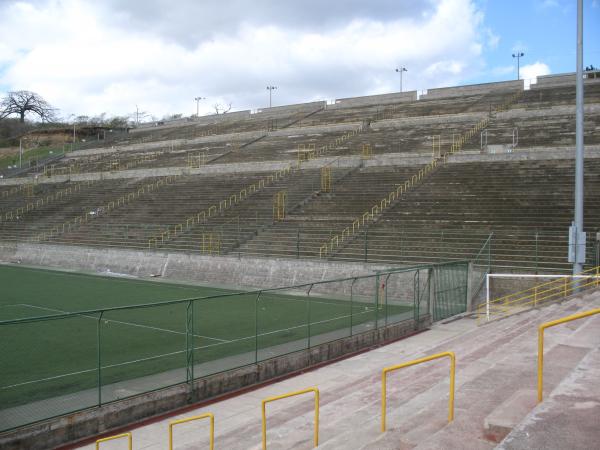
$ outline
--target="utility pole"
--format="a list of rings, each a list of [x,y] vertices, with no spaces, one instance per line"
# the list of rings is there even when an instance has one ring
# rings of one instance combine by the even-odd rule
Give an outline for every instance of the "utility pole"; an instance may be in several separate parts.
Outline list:
[[[394,70],[400,74],[400,93],[401,93],[403,89],[402,84],[403,72],[407,72],[407,69],[404,67],[399,67],[401,68],[397,68]]]
[[[269,90],[269,108],[273,107],[272,106],[272,91],[278,88],[275,86],[270,85],[265,88],[268,90]]]
[[[522,52],[518,52],[515,54],[514,52],[512,55],[513,58],[517,58],[517,80],[521,79],[520,78],[520,58],[524,56],[524,53]]]
[[[207,99],[204,97],[195,97],[194,99],[196,102],[197,109],[196,113],[196,117],[200,116],[199,115],[199,101],[202,100]]]
[[[577,0],[577,28],[576,51],[576,141],[575,184],[575,205],[574,220],[570,230],[570,242],[571,246],[569,254],[569,262],[573,262],[573,275],[581,273],[585,260],[585,251],[586,235],[583,231],[584,227],[584,143],[583,139],[584,135],[584,106],[583,99],[584,95],[583,72],[583,0]]]

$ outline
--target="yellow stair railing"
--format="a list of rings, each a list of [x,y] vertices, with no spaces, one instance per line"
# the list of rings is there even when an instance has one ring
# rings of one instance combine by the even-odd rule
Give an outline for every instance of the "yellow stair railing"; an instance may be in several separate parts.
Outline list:
[[[433,137],[432,142],[433,156],[431,162],[424,167],[420,169],[396,189],[390,193],[376,204],[372,206],[370,210],[366,211],[350,225],[337,234],[330,237],[328,241],[319,246],[319,257],[324,258],[329,256],[341,245],[355,234],[370,221],[373,222],[378,215],[384,212],[384,210],[391,206],[393,202],[403,196],[406,192],[412,188],[428,174],[432,172],[440,163],[446,165],[449,156],[461,150],[465,143],[469,141],[478,131],[488,126],[490,120],[487,116],[479,121],[467,131],[461,134],[457,139],[453,133],[453,142],[449,150],[445,153],[441,155],[441,148],[436,156],[436,148],[440,148],[441,145],[439,136]],[[497,108],[496,111],[500,109],[505,110],[521,96],[523,92],[519,91],[509,97],[509,99]]]
[[[123,438],[127,438],[128,440],[128,450],[132,450],[132,434],[129,432],[125,433],[105,438],[99,439],[95,442],[95,446],[96,450],[99,450],[100,446],[101,443],[114,440]]]
[[[542,403],[543,397],[543,385],[544,347],[544,331],[549,328],[565,323],[591,316],[596,314],[600,314],[600,308],[576,314],[552,321],[541,324],[538,329],[538,346],[537,369],[537,401]]]
[[[551,281],[536,285],[530,288],[506,295],[490,301],[481,304],[477,306],[476,314],[479,321],[483,318],[487,321],[500,317],[504,317],[512,313],[533,307],[537,307],[551,301],[556,301],[570,296],[575,292],[584,290],[590,288],[600,286],[600,265],[582,272],[578,275],[573,276],[571,275],[562,277]]]
[[[383,369],[382,374],[381,408],[381,433],[386,431],[387,387],[387,373],[395,371],[407,367],[446,357],[450,358],[450,386],[448,410],[448,423],[454,420],[454,406],[455,380],[456,358],[454,352],[444,352],[432,355],[400,364],[388,367]]]
[[[177,420],[169,422],[169,450],[173,450],[173,427],[176,425],[186,423],[203,419],[209,418],[210,422],[210,433],[209,437],[210,441],[209,446],[210,450],[214,450],[214,415],[211,413],[205,413],[203,414],[187,418]]]
[[[272,397],[262,400],[262,449],[267,450],[266,431],[266,404],[275,401],[283,399],[308,393],[314,393],[314,408],[315,412],[314,419],[314,447],[318,447],[319,435],[319,391],[317,387],[312,387],[306,389]]]

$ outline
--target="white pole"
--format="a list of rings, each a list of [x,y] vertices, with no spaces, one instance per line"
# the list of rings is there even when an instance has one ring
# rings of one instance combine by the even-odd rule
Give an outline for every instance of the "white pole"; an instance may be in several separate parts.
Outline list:
[[[583,0],[578,0],[577,5],[577,13],[576,78],[576,158],[574,222],[575,230],[575,240],[573,243],[575,246],[575,257],[573,263],[573,274],[575,275],[583,270],[583,262],[579,260],[581,254],[580,247],[585,251],[585,242],[580,242],[581,233],[584,233],[584,139],[584,95],[583,72]]]

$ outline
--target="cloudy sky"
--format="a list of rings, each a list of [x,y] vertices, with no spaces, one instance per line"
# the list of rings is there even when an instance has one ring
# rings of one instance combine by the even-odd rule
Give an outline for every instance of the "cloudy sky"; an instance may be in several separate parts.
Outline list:
[[[542,74],[574,71],[575,63],[576,0],[567,0],[253,0],[19,0],[0,0],[0,95],[10,90],[34,90],[59,109],[62,115],[128,115],[138,108],[158,118],[174,113],[193,114],[196,108],[195,96],[207,97],[200,102],[200,114],[211,113],[214,104],[232,104],[232,110],[253,109],[268,106],[267,84],[278,86],[272,98],[275,105],[398,91],[400,78],[395,68],[404,66],[403,90],[422,90],[435,87],[503,80],[516,77],[516,62],[510,55],[517,50],[526,53],[520,64],[522,79]],[[600,0],[585,0],[585,64],[600,66]]]

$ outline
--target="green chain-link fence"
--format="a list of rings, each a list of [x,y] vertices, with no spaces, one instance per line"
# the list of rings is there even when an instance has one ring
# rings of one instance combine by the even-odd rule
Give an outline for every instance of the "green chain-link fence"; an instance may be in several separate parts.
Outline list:
[[[393,269],[375,274],[281,288],[221,294],[207,297],[68,313],[45,308],[52,315],[29,317],[31,310],[24,310],[13,319],[0,322],[0,432],[31,423],[174,385],[184,383],[216,373],[254,363],[403,321],[422,318],[432,313],[436,320],[465,310],[466,302],[468,262],[453,263]]]

